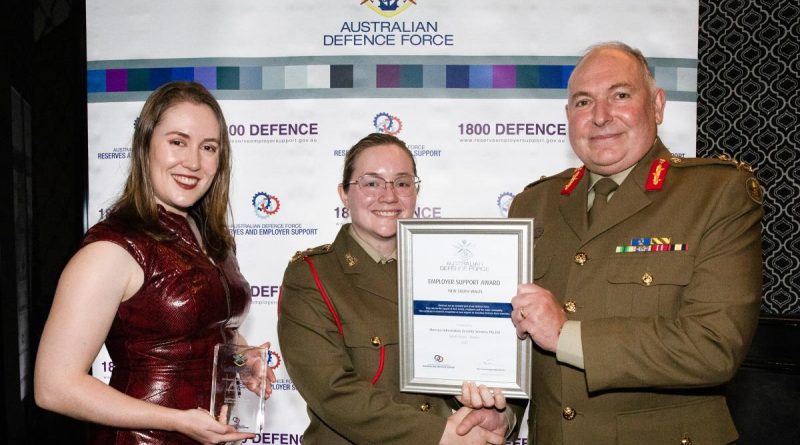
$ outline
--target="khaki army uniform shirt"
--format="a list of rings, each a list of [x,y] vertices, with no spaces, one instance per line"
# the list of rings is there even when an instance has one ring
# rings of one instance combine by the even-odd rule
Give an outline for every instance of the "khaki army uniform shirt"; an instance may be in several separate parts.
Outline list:
[[[534,282],[552,292],[562,303],[569,319],[579,321],[584,370],[558,361],[554,355],[534,347],[532,381],[533,393],[529,423],[532,444],[725,444],[738,439],[721,387],[732,378],[746,353],[757,323],[761,292],[761,189],[747,168],[728,160],[676,158],[658,141],[620,185],[601,217],[589,228],[587,218],[588,171],[579,179],[575,169],[535,182],[513,200],[508,217],[535,217]]]
[[[278,335],[284,360],[290,377],[307,404],[310,423],[302,439],[305,445],[370,444],[398,445],[437,444],[444,431],[447,417],[451,414],[452,397],[399,392],[399,374],[397,276],[397,261],[380,263],[371,258],[350,234],[348,224],[341,229],[333,244],[309,250],[300,254],[286,268],[279,308]],[[333,317],[316,286],[308,264],[302,259],[307,256],[312,261],[326,292],[340,319],[344,335],[340,335]],[[381,346],[384,347],[384,365],[379,374]],[[371,382],[379,372],[376,384]]]

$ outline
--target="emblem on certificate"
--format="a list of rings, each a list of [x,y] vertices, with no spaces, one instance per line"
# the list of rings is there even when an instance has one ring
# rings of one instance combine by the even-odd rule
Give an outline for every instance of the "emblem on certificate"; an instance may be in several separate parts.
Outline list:
[[[501,389],[508,398],[526,398],[530,396],[531,341],[518,339],[511,317],[511,299],[516,293],[518,284],[532,281],[533,249],[533,219],[404,219],[398,221],[398,261],[400,340],[400,382],[402,391],[445,394],[460,394],[462,382],[466,380]]]
[[[265,409],[265,390],[267,383],[266,374],[269,362],[269,351],[264,347],[241,345],[226,343],[215,345],[213,369],[212,374],[211,405],[210,410],[214,417],[225,423],[233,426],[240,432],[258,433],[263,429]]]

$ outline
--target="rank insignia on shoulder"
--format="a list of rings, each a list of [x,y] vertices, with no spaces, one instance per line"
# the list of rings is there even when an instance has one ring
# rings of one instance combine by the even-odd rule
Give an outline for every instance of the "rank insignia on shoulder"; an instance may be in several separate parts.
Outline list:
[[[751,199],[755,202],[759,204],[763,204],[763,192],[759,183],[754,177],[749,177],[746,182],[746,187],[749,195]]]
[[[737,163],[732,157],[728,155],[723,153],[724,154],[717,155],[716,157],[721,160],[726,161],[733,162],[731,163],[737,164]]]
[[[292,257],[290,260],[290,263],[294,263],[301,260],[304,256],[304,252],[300,251],[296,251],[296,252]]]
[[[737,169],[753,173],[753,168],[747,163],[743,161],[739,161],[726,154],[721,154],[716,157],[721,160],[730,162],[732,164],[737,167]]]
[[[329,252],[333,249],[331,244],[326,244],[316,247],[307,249],[303,251],[297,251],[293,256],[290,261],[290,263],[294,263],[303,259],[308,256],[311,256]]]

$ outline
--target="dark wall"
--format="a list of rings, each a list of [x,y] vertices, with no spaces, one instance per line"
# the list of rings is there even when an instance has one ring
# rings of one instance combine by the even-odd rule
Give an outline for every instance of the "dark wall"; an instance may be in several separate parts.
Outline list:
[[[0,231],[3,286],[3,334],[13,326],[15,331],[3,339],[3,362],[12,362],[3,375],[3,387],[8,396],[3,414],[4,426],[0,443],[17,444],[57,443],[62,444],[83,443],[83,424],[59,415],[35,408],[32,392],[33,362],[41,333],[61,270],[77,248],[83,233],[83,219],[87,172],[85,58],[85,8],[83,2],[63,0],[11,0],[3,20],[9,33],[9,53],[3,60],[9,82],[1,84],[5,95],[12,88],[25,112],[17,113],[18,104],[11,104],[14,139],[22,131],[24,151],[20,153],[15,146],[12,153],[2,158],[13,162],[3,162],[0,190],[4,230]],[[23,393],[25,397],[20,399],[19,366],[21,362],[28,371]],[[27,353],[18,356],[17,337],[27,339]],[[16,311],[24,307],[28,316],[18,321]],[[19,217],[7,226],[5,221],[10,214]],[[8,96],[1,96],[4,105],[9,103]],[[11,145],[3,143],[2,150],[10,149]],[[21,175],[26,176],[24,181],[17,180]],[[24,295],[18,302],[16,295]]]
[[[800,316],[800,239],[796,236],[800,231],[799,207],[800,199],[800,131],[798,127],[800,112],[800,7],[796,1],[769,0],[716,2],[700,0],[700,17],[698,83],[698,117],[697,156],[711,156],[726,153],[753,166],[765,192],[763,230],[764,262],[764,293],[761,311],[766,314]]]
[[[753,165],[765,191],[763,318],[747,360],[729,389],[730,404],[742,435],[739,444],[800,444],[800,359],[797,352],[800,341],[800,295],[798,234],[799,150],[798,121],[800,115],[798,50],[800,11],[795,2],[761,0],[753,2],[700,0],[700,25],[698,83],[698,156],[710,156],[725,153]],[[7,68],[0,81],[0,103],[9,104],[9,89],[13,86],[30,105],[31,144],[29,205],[33,216],[26,223],[29,249],[22,249],[11,234],[16,224],[8,211],[15,191],[11,178],[12,163],[0,162],[0,217],[0,286],[2,293],[3,351],[2,361],[3,443],[82,443],[83,424],[36,408],[31,397],[19,401],[16,305],[12,299],[19,285],[17,260],[23,250],[30,266],[23,281],[28,290],[30,349],[34,354],[61,270],[77,247],[82,235],[86,177],[85,5],[81,2],[65,0],[12,0],[3,20],[10,35],[4,54]],[[0,142],[6,159],[12,159],[9,111],[4,105]]]
[[[0,359],[0,372],[2,376],[0,395],[3,437],[7,438],[8,443],[18,443],[25,438],[26,424],[24,395],[25,383],[20,383],[20,364],[27,364],[24,345],[27,325],[23,322],[20,330],[19,315],[21,310],[24,318],[30,279],[27,273],[28,261],[18,262],[19,258],[27,259],[29,244],[29,226],[28,222],[30,166],[30,139],[26,130],[30,126],[29,109],[31,85],[28,80],[32,67],[30,54],[32,45],[30,39],[11,38],[23,34],[30,29],[30,4],[17,0],[8,4],[0,22],[4,32],[8,33],[2,46],[3,69],[0,78],[0,148],[2,155],[0,162],[0,255],[0,335],[3,353]]]
[[[698,123],[697,156],[712,156],[724,153],[751,165],[764,190],[763,251],[764,255],[762,317],[747,358],[728,388],[729,405],[741,435],[739,444],[800,444],[800,297],[800,262],[798,206],[800,191],[800,132],[797,127],[800,116],[800,8],[796,2],[775,0],[715,2],[700,0],[700,11],[698,86]]]

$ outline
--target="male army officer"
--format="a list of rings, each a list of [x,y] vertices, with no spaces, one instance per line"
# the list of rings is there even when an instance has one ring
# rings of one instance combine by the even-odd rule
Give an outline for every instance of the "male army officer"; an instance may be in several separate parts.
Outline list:
[[[522,284],[513,300],[512,320],[520,337],[529,336],[535,342],[529,440],[541,444],[725,444],[738,439],[721,387],[732,378],[746,353],[757,323],[761,291],[761,189],[746,165],[719,159],[683,159],[672,155],[657,137],[657,125],[662,122],[666,93],[657,87],[641,52],[615,41],[595,46],[580,60],[569,79],[567,111],[571,147],[585,165],[533,183],[514,199],[508,217],[535,217],[534,284]]]

